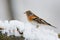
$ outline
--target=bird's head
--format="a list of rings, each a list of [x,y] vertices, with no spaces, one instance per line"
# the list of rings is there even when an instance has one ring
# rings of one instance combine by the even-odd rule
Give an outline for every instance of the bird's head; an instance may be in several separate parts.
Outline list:
[[[24,13],[28,16],[30,16],[35,15],[29,10]]]
[[[25,12],[26,15],[30,21],[36,18],[37,18],[37,16],[29,10]]]

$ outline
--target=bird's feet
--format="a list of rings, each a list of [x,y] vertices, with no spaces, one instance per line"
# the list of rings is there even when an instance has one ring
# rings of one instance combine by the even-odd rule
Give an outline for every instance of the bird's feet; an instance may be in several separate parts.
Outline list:
[[[36,25],[36,28],[39,28],[39,25]]]

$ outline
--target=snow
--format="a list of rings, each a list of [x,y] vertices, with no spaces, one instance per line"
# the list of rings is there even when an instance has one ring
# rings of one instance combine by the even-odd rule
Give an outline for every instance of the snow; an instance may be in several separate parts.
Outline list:
[[[52,30],[44,28],[44,26],[42,25],[38,28],[37,28],[29,23],[28,23],[24,26],[26,26],[24,34],[24,36],[26,39],[27,40],[27,39],[30,40],[59,40],[57,36],[57,33],[56,33]],[[27,26],[27,24],[28,24],[28,25]],[[30,26],[29,27],[29,25],[30,25]],[[48,26],[47,25],[47,27],[48,27]]]
[[[24,23],[20,21],[16,20],[12,20],[10,21],[6,20],[4,21],[0,21],[0,27],[3,27],[4,28],[3,33],[7,32],[8,34],[8,36],[13,35],[17,36],[21,36],[17,31],[16,27],[18,27],[21,33],[22,31],[23,33],[23,37],[25,37],[25,40],[60,40],[58,37],[58,33],[56,33],[52,28],[52,30],[48,28],[44,28],[49,26],[43,25],[42,25],[37,28],[36,27],[36,26],[28,22]]]

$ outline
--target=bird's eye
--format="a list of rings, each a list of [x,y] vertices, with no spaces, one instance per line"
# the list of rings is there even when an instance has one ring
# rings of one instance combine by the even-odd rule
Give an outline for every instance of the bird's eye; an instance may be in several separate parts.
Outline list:
[[[30,15],[33,15],[31,12]]]

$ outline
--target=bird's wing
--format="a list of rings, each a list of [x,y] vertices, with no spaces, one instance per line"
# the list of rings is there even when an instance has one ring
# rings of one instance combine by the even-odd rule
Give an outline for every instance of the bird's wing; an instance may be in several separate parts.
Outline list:
[[[42,19],[41,21],[43,25],[44,24],[54,27],[55,28],[57,27],[54,26]]]
[[[35,18],[32,20],[40,24],[42,23],[41,19],[38,17],[36,18]]]
[[[34,19],[33,20],[40,24],[43,24],[51,26],[55,28],[57,28],[44,20],[40,18],[36,18]]]

